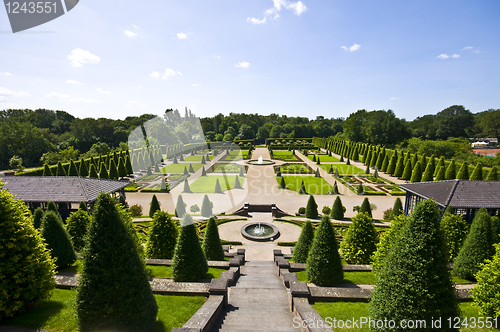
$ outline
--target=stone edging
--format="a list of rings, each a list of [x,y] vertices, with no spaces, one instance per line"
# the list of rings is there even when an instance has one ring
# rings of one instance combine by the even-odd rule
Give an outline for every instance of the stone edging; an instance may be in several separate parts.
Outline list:
[[[263,222],[253,222],[246,224],[241,228],[241,235],[247,239],[254,241],[267,241],[272,238],[277,238],[279,234],[279,231],[277,227],[271,224]],[[267,236],[260,237],[251,235],[246,232],[246,228],[255,225],[255,226],[260,225],[264,225],[273,229],[273,233]]]

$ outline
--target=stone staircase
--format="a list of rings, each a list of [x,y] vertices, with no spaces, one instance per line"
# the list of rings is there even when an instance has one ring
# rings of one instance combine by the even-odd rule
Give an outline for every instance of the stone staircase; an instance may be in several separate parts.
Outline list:
[[[228,304],[225,309],[225,313],[219,326],[215,331],[284,331],[298,331],[293,326],[293,320],[294,316],[290,309],[287,291],[282,281],[278,275],[278,268],[273,261],[247,261],[245,265],[240,267],[240,276],[236,285],[229,288]]]

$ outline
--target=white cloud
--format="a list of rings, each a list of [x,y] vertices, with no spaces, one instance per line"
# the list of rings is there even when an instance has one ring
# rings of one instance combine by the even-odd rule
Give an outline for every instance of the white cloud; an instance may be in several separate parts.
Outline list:
[[[215,55],[212,57],[219,59],[221,57],[219,55]]]
[[[176,73],[173,69],[167,68],[164,73],[162,77],[162,79],[168,79],[168,77],[171,77],[176,75]]]
[[[123,33],[129,37],[133,37],[137,36],[137,33],[135,33],[131,31],[128,30]]]
[[[446,54],[440,54],[440,55],[435,58],[437,58],[442,59],[446,59],[450,57]]]
[[[478,54],[476,53],[480,53],[480,50],[477,49],[471,52]]]
[[[2,87],[0,87],[0,96],[8,96],[17,97],[19,98],[30,97],[30,95],[28,93],[20,91],[16,92]]]
[[[296,15],[300,15],[307,10],[307,7],[300,1],[299,1],[295,3],[292,3],[288,5],[287,6],[288,9],[293,9]]]
[[[0,73],[0,76],[14,76],[12,74],[8,72],[3,72],[5,73]]]
[[[58,93],[52,92],[53,93],[46,94],[45,97],[48,98],[58,98],[62,99],[67,98],[70,96],[68,95]]]
[[[265,17],[261,20],[260,20],[256,18],[252,18],[248,17],[247,20],[247,22],[250,22],[254,24],[262,24],[266,22],[266,17]]]
[[[464,50],[470,50],[474,48],[471,46],[467,46],[462,49]]]
[[[177,33],[177,38],[180,39],[186,39],[188,38],[186,34],[181,32],[182,33]]]
[[[240,62],[236,64],[235,63],[235,67],[240,68],[248,68],[250,65],[250,63],[243,61],[241,62]]]
[[[193,87],[201,85],[199,83],[195,83],[191,85],[193,86]]]
[[[182,76],[183,74],[181,72],[177,71],[177,74]]]
[[[355,51],[360,50],[358,49],[362,46],[360,45],[355,43],[354,45],[350,47],[342,46],[340,47],[346,51],[354,52]]]
[[[102,94],[111,94],[111,91],[106,91],[100,88],[99,88],[95,90]]]
[[[160,77],[160,73],[155,71],[153,71],[150,75],[150,77],[157,78],[159,78]]]
[[[454,58],[458,58],[461,56],[458,54],[453,54],[452,57]]]
[[[398,100],[402,98],[396,97],[392,97],[388,100]]]
[[[3,102],[7,101],[7,98],[3,96],[0,96],[0,102]]]
[[[79,98],[73,98],[68,100],[68,101],[78,103],[96,103],[99,101],[95,99]]]
[[[135,29],[140,29],[136,24],[132,24]]]
[[[79,48],[72,50],[70,55],[68,55],[68,59],[73,61],[71,63],[73,67],[82,67],[82,64],[88,63],[92,64],[96,64],[100,62],[101,59],[97,56],[93,54],[86,50],[83,50]]]
[[[66,80],[67,83],[72,84],[83,84],[80,82],[75,80],[71,80],[70,79]]]

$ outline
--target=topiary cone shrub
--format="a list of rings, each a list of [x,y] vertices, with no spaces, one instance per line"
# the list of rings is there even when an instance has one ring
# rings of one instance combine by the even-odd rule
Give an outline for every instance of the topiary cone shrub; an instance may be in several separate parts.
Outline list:
[[[6,317],[11,317],[24,311],[28,304],[35,304],[48,298],[55,285],[55,281],[52,277],[56,267],[43,239],[40,234],[33,226],[29,217],[29,210],[23,201],[17,200],[3,188],[4,184],[0,183],[0,248],[0,260],[1,264],[0,273],[0,321]]]
[[[211,203],[207,195],[205,193],[202,204],[201,211],[202,216],[207,218],[212,216],[213,215],[212,208],[212,201]]]
[[[42,220],[42,227],[41,234],[47,244],[47,248],[51,250],[51,256],[54,258],[56,266],[59,268],[71,265],[76,261],[76,254],[68,234],[64,228],[60,216],[52,211],[46,211]]]
[[[308,220],[306,220],[292,254],[292,258],[295,263],[307,263],[308,254],[312,245],[314,237],[314,231],[311,222]]]
[[[366,213],[372,218],[373,218],[372,213],[371,207],[369,202],[368,198],[365,198],[363,201],[359,211],[359,213]]]
[[[447,266],[447,262],[442,235],[439,228],[439,213],[435,203],[431,200],[426,200],[418,203],[413,212],[408,218],[389,250],[380,270],[377,274],[377,285],[372,292],[371,301],[369,305],[370,317],[374,320],[390,319],[399,322],[410,319],[415,320],[425,320],[426,327],[417,331],[428,331],[436,317],[440,317],[444,325],[448,318],[460,317],[456,291],[451,280],[451,276]]]
[[[344,213],[342,204],[341,200],[339,196],[337,196],[332,207],[331,213],[331,217],[332,219],[341,220],[344,218]]]
[[[178,228],[168,213],[163,211],[156,211],[153,217],[153,223],[151,227],[145,249],[146,257],[153,259],[172,259],[177,241],[178,233]]]
[[[149,216],[150,218],[154,218],[153,217],[156,211],[161,211],[160,204],[156,196],[157,195],[153,195],[150,203]]]
[[[335,232],[328,217],[325,216],[321,218],[321,222],[316,232],[307,260],[307,279],[312,282],[324,286],[331,286],[336,284],[342,282],[344,275],[340,256],[338,252],[338,245],[335,236]]]
[[[177,199],[177,205],[176,203],[175,213],[176,217],[181,218],[186,214],[186,203],[184,203],[184,202],[181,195],[179,195]]]
[[[108,194],[100,193],[97,199],[93,214],[93,218],[88,231],[87,244],[83,252],[83,267],[77,289],[76,306],[80,331],[150,331],[155,324],[158,308],[151,290],[146,271],[144,259],[138,251],[139,246],[137,237],[130,222]]]
[[[216,193],[222,193],[221,187],[219,181],[218,177],[216,180],[214,191]]]
[[[452,262],[457,256],[467,236],[469,229],[468,225],[464,220],[462,215],[456,215],[449,213],[445,212],[441,220],[440,225],[441,230],[443,234],[444,241],[447,254],[448,252],[448,261]]]
[[[395,201],[394,205],[389,217],[389,220],[392,220],[398,216],[404,213],[403,210],[401,199],[398,197]]]
[[[66,229],[73,245],[74,250],[77,252],[81,252],[85,245],[84,239],[87,233],[88,226],[90,223],[90,217],[87,211],[80,209],[78,211],[72,212],[66,221]]]
[[[33,218],[33,225],[35,229],[39,229],[41,226],[41,224],[44,213],[43,209],[39,208],[38,208],[34,211]]]
[[[451,180],[456,179],[456,170],[455,163],[454,159],[452,159],[447,169],[446,170],[445,175],[445,179],[447,180]]]
[[[371,257],[375,250],[376,237],[377,235],[374,228],[372,218],[366,213],[360,213],[354,217],[341,244],[340,249],[345,260],[350,264],[370,264]]]
[[[453,273],[462,278],[469,280],[474,280],[474,275],[480,270],[480,266],[486,259],[490,259],[494,253],[494,249],[491,237],[492,230],[491,223],[491,218],[485,208],[480,208],[476,214],[471,225],[469,233],[453,264]]]
[[[310,195],[306,206],[305,216],[308,218],[317,218],[318,216],[318,207],[313,196],[314,195]]]
[[[192,218],[189,214],[185,214],[182,220],[180,232],[172,261],[173,280],[177,282],[184,281],[195,281],[205,276],[208,270],[208,266],[198,238],[197,232]]]
[[[411,165],[411,161],[409,159],[406,163],[406,164],[403,171],[402,178],[403,180],[407,180],[407,181],[411,179],[412,169]]]
[[[468,167],[468,163],[466,162],[464,162],[460,168],[458,173],[457,174],[456,178],[460,180],[467,180],[471,177],[469,177]]]
[[[486,180],[491,181],[497,181],[498,179],[498,173],[497,166],[493,166],[490,170],[490,171],[487,176]]]
[[[476,304],[479,306],[479,314],[486,317],[500,317],[500,244],[495,244],[496,252],[491,260],[486,260],[482,266],[480,271],[476,274],[477,284],[471,291],[471,296]]]
[[[183,193],[192,193],[191,188],[190,190],[190,186],[188,182],[187,177],[184,181],[184,184]]]
[[[202,246],[203,251],[205,255],[206,260],[217,261],[224,261],[224,253],[220,239],[217,225],[214,216],[208,219]]]
[[[375,274],[382,268],[384,261],[392,245],[396,242],[396,238],[405,222],[407,217],[402,213],[391,220],[391,227],[386,231],[382,235],[379,242],[376,245],[376,250],[373,254],[371,259],[372,263],[370,264]]]

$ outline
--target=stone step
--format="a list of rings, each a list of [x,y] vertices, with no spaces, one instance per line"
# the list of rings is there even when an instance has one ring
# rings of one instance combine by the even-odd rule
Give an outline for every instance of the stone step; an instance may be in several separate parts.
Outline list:
[[[278,275],[278,268],[277,264],[272,266],[241,266],[240,269],[240,274],[244,275],[257,274],[263,274]]]
[[[252,327],[252,326],[230,325],[222,325],[220,329],[217,331],[226,332],[251,332],[258,331],[279,332],[298,332],[297,328],[281,327],[273,327],[269,326],[267,327],[261,326],[263,327],[256,326]]]
[[[286,303],[279,304],[275,303],[268,304],[258,303],[257,304],[251,303],[247,303],[249,304],[239,306],[235,306],[230,304],[226,307],[226,311],[228,315],[243,312],[248,313],[252,313],[263,312],[271,314],[272,313],[282,314],[283,313],[290,313],[290,306]]]
[[[245,263],[245,267],[263,266],[276,266],[274,262],[272,261],[248,261]]]
[[[285,289],[283,282],[280,280],[274,280],[267,278],[241,278],[240,276],[240,278],[235,286],[235,288],[249,288],[256,289],[254,288],[263,289]]]
[[[238,288],[231,288],[229,295],[229,304],[236,304],[232,302],[239,301],[243,301],[243,303],[263,303],[261,304],[270,303],[288,303],[288,296],[286,290],[270,289],[260,289]]]
[[[238,325],[245,326],[246,328],[255,326],[262,327],[284,327],[289,328],[293,327],[293,315],[291,312],[278,315],[274,314],[271,315],[264,312],[251,314],[247,313],[240,313],[242,314],[235,313],[225,316],[223,320],[222,326],[226,325]]]

